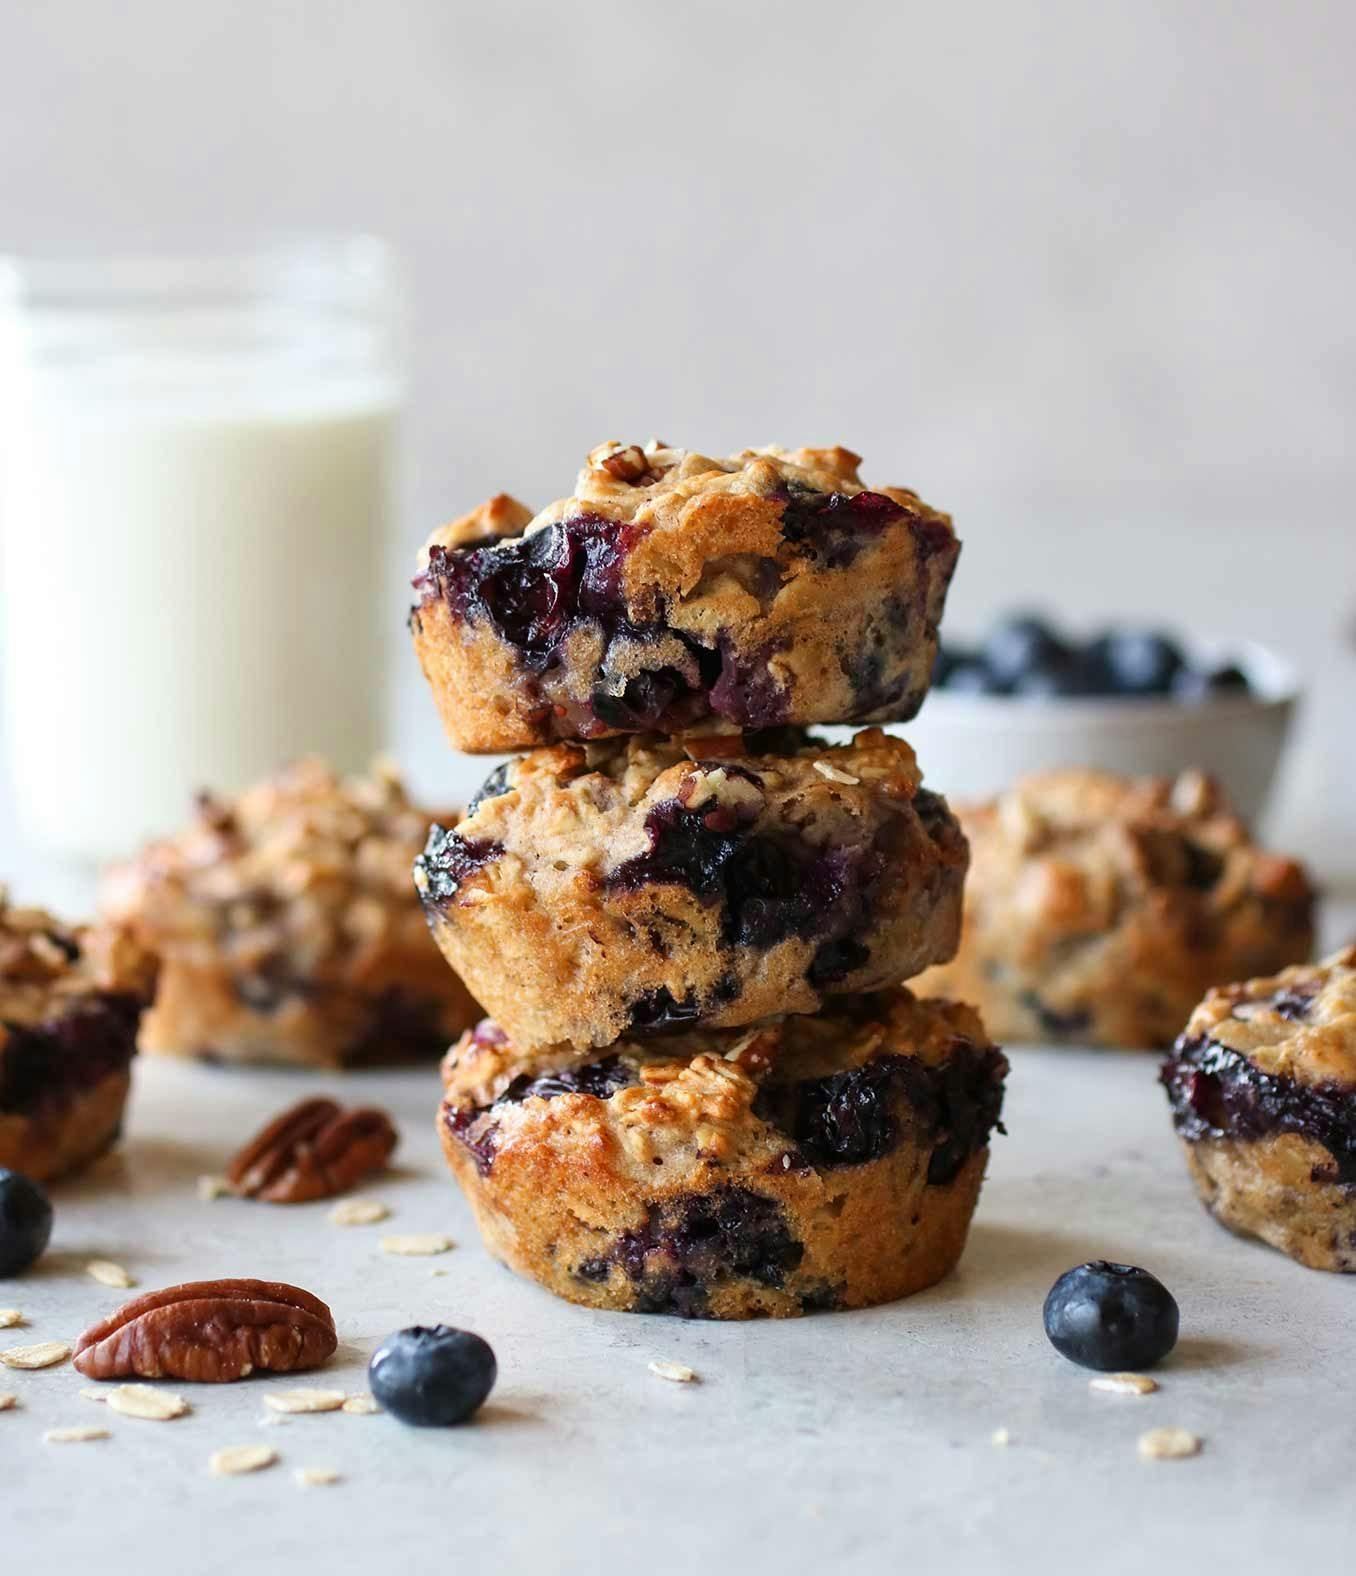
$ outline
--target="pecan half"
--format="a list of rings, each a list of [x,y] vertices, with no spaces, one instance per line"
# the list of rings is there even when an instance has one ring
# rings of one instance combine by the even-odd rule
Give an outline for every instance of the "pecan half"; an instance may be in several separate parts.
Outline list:
[[[171,1378],[196,1382],[228,1382],[244,1378],[254,1371],[297,1372],[320,1367],[337,1349],[337,1335],[329,1307],[311,1294],[288,1284],[244,1279],[227,1279],[181,1284],[134,1299],[80,1336],[73,1360],[75,1368],[88,1378],[104,1380],[134,1376],[148,1379]]]
[[[609,473],[614,479],[634,485],[646,477],[649,471],[649,460],[640,446],[632,445],[612,453],[601,461],[601,468]]]
[[[297,1203],[326,1198],[346,1191],[369,1173],[384,1168],[399,1139],[388,1114],[376,1108],[341,1108],[333,1099],[308,1098],[276,1118],[242,1149],[227,1170],[232,1189],[238,1194],[277,1203]]]

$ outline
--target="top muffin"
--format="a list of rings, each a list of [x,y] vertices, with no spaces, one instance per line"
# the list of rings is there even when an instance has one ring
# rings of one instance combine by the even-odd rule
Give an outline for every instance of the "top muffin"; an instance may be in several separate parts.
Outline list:
[[[948,519],[902,488],[865,489],[858,475],[859,457],[844,449],[757,449],[718,460],[651,442],[643,447],[609,443],[591,452],[573,493],[536,515],[503,494],[429,538],[410,621],[415,647],[453,746],[476,753],[636,732],[677,733],[710,722],[726,731],[788,723],[902,721],[916,714],[928,687],[945,596],[960,548]]]

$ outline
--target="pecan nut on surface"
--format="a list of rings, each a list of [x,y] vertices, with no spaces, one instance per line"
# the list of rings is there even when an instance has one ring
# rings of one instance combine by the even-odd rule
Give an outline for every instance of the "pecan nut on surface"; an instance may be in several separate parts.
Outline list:
[[[256,1371],[299,1372],[322,1366],[339,1344],[329,1306],[302,1289],[282,1283],[244,1279],[224,1279],[181,1284],[135,1298],[80,1336],[72,1362],[87,1378],[103,1380],[132,1377],[213,1383],[239,1380]]]
[[[385,1167],[399,1140],[396,1130],[386,1113],[373,1107],[344,1108],[331,1099],[315,1098],[302,1101],[273,1120],[238,1153],[228,1169],[228,1180],[236,1194],[275,1203],[300,1203],[331,1197],[346,1191],[364,1177]]]

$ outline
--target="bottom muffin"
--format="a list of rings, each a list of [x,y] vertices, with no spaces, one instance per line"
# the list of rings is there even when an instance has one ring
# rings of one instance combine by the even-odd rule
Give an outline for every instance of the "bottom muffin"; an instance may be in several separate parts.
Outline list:
[[[440,1132],[449,1163],[472,1205],[489,1249],[511,1267],[568,1300],[599,1308],[723,1319],[790,1315],[888,1302],[935,1283],[959,1260],[982,1183],[990,1133],[999,1121],[1007,1062],[971,1009],[944,1001],[917,1001],[903,988],[871,996],[839,999],[815,1016],[789,1017],[750,1029],[696,1031],[643,1041],[620,1041],[604,1055],[562,1047],[521,1057],[489,1020],[465,1036],[445,1058]]]
[[[138,1023],[152,983],[152,964],[141,950],[110,933],[70,929],[42,910],[10,908],[0,887],[0,1166],[45,1182],[87,1163],[108,1148],[118,1135],[129,1090]]]
[[[1288,969],[1276,976],[1213,990],[1196,1010],[1166,1063],[1162,1074],[1190,1171],[1203,1202],[1219,1222],[1239,1234],[1257,1237],[1311,1268],[1356,1273],[1356,946],[1315,965]]]

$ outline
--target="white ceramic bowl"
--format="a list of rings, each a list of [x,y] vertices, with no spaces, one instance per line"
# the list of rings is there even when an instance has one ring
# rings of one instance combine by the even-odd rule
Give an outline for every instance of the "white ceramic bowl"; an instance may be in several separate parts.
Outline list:
[[[1300,694],[1296,675],[1286,662],[1258,644],[1187,642],[1184,650],[1193,664],[1208,667],[1234,661],[1247,675],[1252,693],[1187,702],[1170,698],[1130,699],[1112,697],[1052,699],[976,695],[933,690],[916,720],[890,728],[911,742],[930,786],[958,801],[990,797],[1026,773],[1052,768],[1091,767],[1132,775],[1164,775],[1195,766],[1219,779],[1242,817],[1255,823],[1264,812]]]

